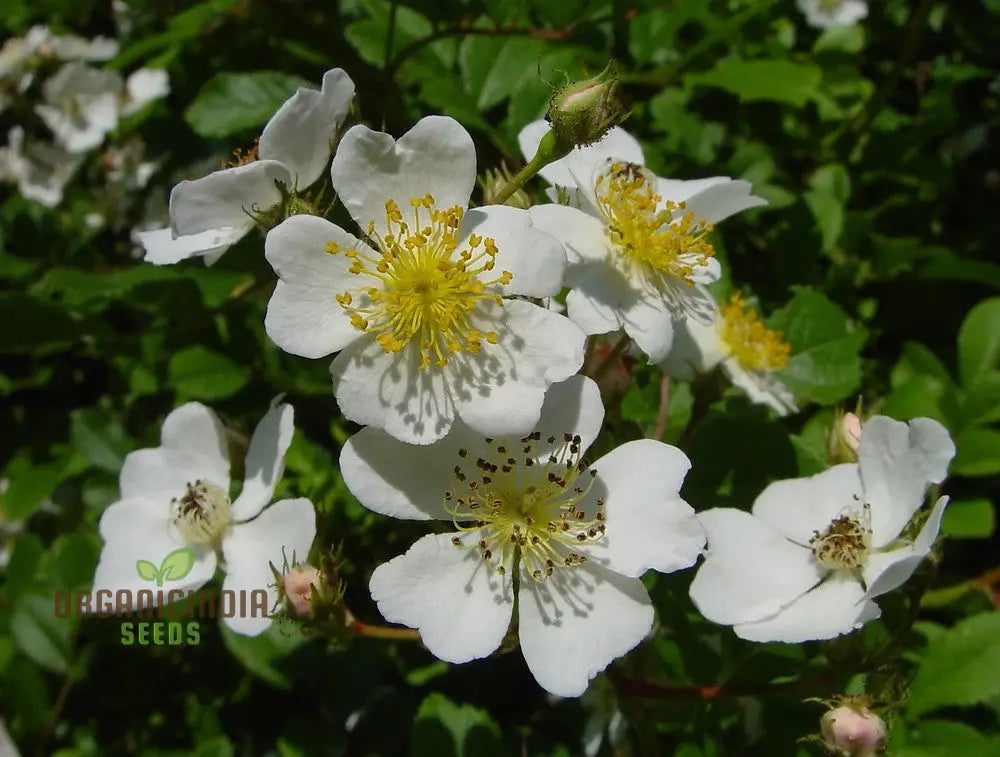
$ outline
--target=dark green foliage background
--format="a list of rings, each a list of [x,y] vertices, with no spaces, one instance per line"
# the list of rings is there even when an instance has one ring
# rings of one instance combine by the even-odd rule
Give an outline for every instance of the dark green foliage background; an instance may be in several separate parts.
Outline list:
[[[233,431],[234,461],[273,395],[284,392],[296,410],[297,434],[280,494],[309,496],[320,510],[320,544],[344,543],[348,604],[364,620],[379,620],[365,587],[372,568],[406,548],[426,527],[374,516],[350,498],[335,467],[340,444],[355,430],[337,415],[325,360],[309,361],[281,353],[266,337],[261,321],[275,279],[252,233],[209,269],[197,261],[159,269],[134,259],[126,230],[151,207],[162,214],[171,185],[211,170],[236,147],[248,147],[276,106],[302,82],[318,83],[326,68],[342,66],[358,84],[356,119],[399,135],[426,113],[452,114],[476,137],[481,168],[520,164],[515,134],[544,111],[551,84],[599,71],[613,55],[622,74],[621,101],[656,173],[683,179],[723,174],[750,180],[771,205],[727,220],[714,238],[729,275],[717,288],[749,290],[794,348],[786,379],[802,401],[802,411],[779,421],[712,378],[673,386],[665,441],[679,444],[694,461],[683,495],[699,510],[720,504],[747,508],[769,480],[817,472],[827,464],[825,434],[837,406],[907,418],[927,415],[946,423],[957,442],[943,561],[895,672],[914,681],[909,699],[896,708],[892,755],[1000,755],[1000,595],[974,580],[1000,564],[994,521],[1000,470],[1000,7],[998,0],[885,0],[857,27],[821,34],[807,27],[792,0],[462,0],[434,1],[211,0],[200,3],[127,0],[134,26],[111,67],[161,66],[171,73],[171,95],[120,126],[117,139],[138,133],[162,165],[147,194],[113,206],[121,231],[88,229],[83,216],[105,204],[95,156],[55,212],[8,193],[0,208],[0,466],[10,486],[0,499],[0,538],[12,557],[0,574],[0,713],[24,754],[273,754],[562,755],[578,753],[587,711],[575,700],[554,701],[537,687],[516,651],[457,668],[438,662],[419,646],[361,639],[335,649],[282,623],[257,640],[236,637],[205,621],[197,647],[122,647],[118,619],[53,620],[52,591],[89,585],[100,547],[95,524],[117,494],[117,474],[125,453],[157,443],[160,422],[175,405],[194,398],[214,407]],[[632,727],[618,754],[703,756],[811,754],[795,740],[815,730],[822,707],[801,700],[844,692],[859,648],[883,642],[905,615],[903,593],[885,598],[884,620],[834,645],[748,645],[698,617],[687,598],[688,574],[649,577],[662,628],[614,668],[621,708]],[[108,5],[96,0],[6,0],[0,21],[12,37],[38,22],[85,36],[116,34]],[[604,447],[649,433],[658,413],[660,375],[640,364],[625,395],[609,407]],[[30,112],[0,114],[3,130],[21,120],[43,134]],[[725,684],[722,695],[708,699],[696,688]]]

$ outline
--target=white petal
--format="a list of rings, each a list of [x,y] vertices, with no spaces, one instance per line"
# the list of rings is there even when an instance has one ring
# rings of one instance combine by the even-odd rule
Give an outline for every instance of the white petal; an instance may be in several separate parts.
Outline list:
[[[155,598],[158,589],[166,595],[168,591],[177,590],[184,592],[195,590],[210,580],[215,573],[216,561],[214,552],[210,548],[194,547],[195,563],[190,572],[180,580],[164,581],[161,587],[140,577],[137,571],[137,562],[142,559],[159,567],[168,554],[185,546],[171,527],[168,503],[139,498],[120,500],[108,507],[102,515],[99,528],[104,544],[94,578],[93,590],[112,590],[127,589],[131,591],[133,607],[138,605],[136,594],[141,589],[151,590]]]
[[[120,476],[120,489],[123,498],[145,497],[153,501],[162,501],[165,509],[171,498],[182,495],[186,483],[204,478],[228,493],[230,482],[228,448],[224,429],[215,414],[208,408],[198,402],[190,402],[175,409],[166,417],[161,430],[161,447],[140,450],[127,454]]]
[[[545,204],[533,207],[528,211],[535,226],[547,232],[558,239],[566,246],[568,261],[571,265],[587,262],[600,262],[606,260],[609,255],[609,249],[606,225],[596,218],[576,208],[555,204]]]
[[[537,424],[544,399],[545,388],[537,384],[506,381],[492,385],[477,382],[479,387],[478,391],[470,391],[464,387],[453,393],[457,412],[466,425],[484,435],[500,437],[522,436],[530,432]]]
[[[752,185],[748,182],[740,180],[732,180],[716,184],[687,199],[685,211],[694,213],[696,219],[702,219],[713,224],[717,223],[737,213],[750,208],[766,205],[767,201],[752,194]]]
[[[918,418],[905,423],[883,416],[875,416],[863,425],[859,458],[866,500],[871,505],[872,529],[872,543],[874,547],[881,547],[893,540],[922,504],[928,484],[941,482],[947,474],[948,466],[955,453],[955,446],[945,428],[939,422],[926,418]]]
[[[577,276],[575,273],[570,283],[572,288],[566,299],[568,317],[586,334],[600,334],[618,330],[622,324],[621,316],[623,307],[632,302],[637,295],[630,282],[612,265],[596,264],[584,267]]]
[[[270,231],[265,239],[265,256],[280,279],[269,302],[265,319],[265,329],[273,342],[287,352],[309,358],[318,358],[338,351],[362,336],[362,332],[351,325],[349,316],[334,296],[358,288],[358,277],[347,272],[351,261],[342,252],[331,254],[325,251],[327,243],[334,242],[345,250],[371,251],[366,245],[339,227],[321,218],[307,215],[294,215]]]
[[[284,458],[294,433],[294,412],[291,405],[273,402],[271,408],[258,424],[252,435],[245,460],[245,476],[242,489],[232,506],[231,514],[234,521],[244,521],[254,517],[269,503],[284,471]]]
[[[397,518],[419,520],[439,519],[448,520],[452,517],[445,511],[443,495],[452,485],[454,466],[460,459],[457,453],[459,445],[454,442],[454,432],[444,439],[429,445],[417,445],[407,444],[391,437],[383,431],[369,427],[361,430],[347,441],[341,451],[339,468],[345,484],[362,505],[375,512]]]
[[[252,591],[265,590],[268,596],[267,611],[273,609],[278,597],[271,565],[281,571],[287,561],[289,568],[296,563],[306,561],[315,535],[315,508],[308,499],[301,498],[279,501],[267,508],[254,520],[232,526],[225,534],[222,543],[226,572],[223,589],[233,591],[238,599],[241,591],[246,593],[248,608]],[[244,616],[239,613],[224,620],[231,630],[242,635],[255,636],[267,629],[271,621],[269,616],[249,612]]]
[[[419,370],[420,358],[418,348],[412,344],[395,354],[388,354],[369,336],[365,336],[340,351],[331,366],[334,390],[342,413],[350,420],[363,425],[370,425],[383,429],[393,437],[410,444],[429,444],[446,435],[451,427],[455,412],[453,402],[448,393],[442,372],[436,369]]]
[[[769,406],[781,415],[786,415],[797,410],[793,396],[786,386],[772,375],[766,372],[750,371],[743,368],[735,357],[723,361],[722,366],[724,372],[730,379],[733,385],[744,391],[752,402]]]
[[[336,68],[325,73],[320,91],[302,87],[279,108],[262,131],[259,142],[259,154],[262,159],[272,159],[284,164],[297,179],[298,189],[304,189],[312,184],[320,177],[330,157],[332,141],[349,110],[355,91],[354,83],[342,69]]]
[[[165,69],[140,68],[128,76],[125,85],[127,100],[122,109],[123,113],[127,115],[137,112],[151,102],[166,96],[170,92],[169,75]]]
[[[500,271],[509,271],[513,277],[511,283],[502,287],[503,295],[521,295],[533,297],[544,297],[557,294],[562,288],[566,262],[566,250],[556,238],[544,230],[532,227],[532,218],[527,211],[509,206],[485,206],[466,212],[462,222],[460,248],[464,247],[467,236],[472,233],[494,239],[499,251],[495,259],[496,268],[479,276],[485,280],[495,279]]]
[[[291,179],[287,168],[275,161],[261,160],[244,165],[217,171],[195,181],[182,181],[173,188],[170,198],[171,229],[179,236],[227,228],[249,230],[255,223],[248,213],[266,210],[279,202],[282,197],[274,182],[290,184]]]
[[[386,232],[386,201],[393,198],[406,215],[410,211],[409,199],[432,194],[437,208],[442,209],[454,206],[466,208],[475,183],[476,169],[475,145],[467,131],[456,120],[442,116],[430,116],[422,119],[397,141],[390,136],[358,124],[347,131],[338,146],[331,168],[333,186],[342,202],[362,230],[367,230],[371,221],[380,235]]]
[[[799,643],[807,641],[828,639],[851,631],[868,621],[878,617],[878,608],[871,603],[863,600],[864,592],[858,581],[850,575],[835,571],[827,580],[772,616],[762,621],[735,625],[734,630],[738,636],[749,641]]]
[[[870,554],[863,571],[864,578],[867,589],[866,598],[871,599],[886,593],[905,583],[929,552],[938,534],[943,513],[950,498],[942,496],[935,505],[917,538],[914,543],[884,552],[875,552]]]
[[[136,236],[145,251],[144,260],[156,265],[173,264],[195,256],[205,256],[224,251],[246,234],[246,228],[227,228],[213,229],[197,234],[174,237],[170,228],[136,232]]]
[[[626,162],[645,164],[641,144],[623,129],[617,126],[611,128],[603,139],[594,144],[584,147],[575,147],[569,155],[551,163],[541,169],[540,175],[552,184],[569,187],[578,186],[570,168],[575,168],[589,179],[595,167],[606,159],[611,158]],[[518,136],[519,145],[527,162],[533,157],[542,138],[550,128],[546,121],[536,121],[523,128]]]
[[[475,549],[454,546],[451,533],[422,536],[405,554],[379,566],[372,575],[369,586],[372,596],[386,620],[418,629],[423,642],[435,656],[452,663],[462,663],[487,656],[497,649],[507,630],[513,607],[511,587],[486,565]],[[468,532],[464,538],[467,543],[474,544],[479,532]]]
[[[698,514],[708,538],[708,552],[690,587],[690,597],[700,613],[713,622],[727,625],[759,620],[774,613],[800,596],[818,583],[827,572],[814,559],[811,551],[790,542],[762,521],[743,511],[725,508],[716,508]]]
[[[204,466],[212,471],[212,481],[219,480],[224,484],[228,482],[229,472],[229,456],[225,430],[215,413],[209,408],[197,402],[190,402],[173,410],[165,419],[161,431],[161,440],[164,447],[178,450],[199,458]]]
[[[654,613],[646,590],[638,579],[624,577],[597,565],[588,564],[582,567],[559,570],[546,581],[539,583],[528,577],[522,577],[519,601],[519,634],[521,649],[530,670],[540,685],[548,691],[559,696],[576,697],[584,693],[590,680],[613,661],[638,645],[651,631]]]
[[[669,573],[695,564],[705,544],[705,533],[692,508],[680,498],[679,491],[691,463],[680,449],[651,439],[642,439],[625,443],[591,465],[598,475],[590,495],[605,497],[607,534],[591,544],[581,545],[578,550],[612,570],[630,577],[639,577],[649,568]]]
[[[548,436],[555,436],[558,444],[562,444],[564,434],[577,435],[581,437],[580,447],[582,452],[586,451],[598,436],[603,422],[605,411],[598,386],[593,380],[585,376],[575,375],[561,382],[552,384],[547,391],[537,427],[542,440],[535,445],[541,456],[547,456],[548,452],[544,445]]]
[[[651,362],[658,362],[664,359],[669,352],[673,341],[674,318],[672,313],[661,300],[648,297],[639,297],[632,301],[621,313],[621,319],[625,331],[648,357]]]
[[[722,361],[726,354],[726,348],[719,335],[715,325],[703,325],[692,319],[687,319],[674,325],[674,334],[670,349],[665,360],[660,362],[661,369],[672,377],[682,380],[691,380],[696,374],[706,373],[712,370]]]
[[[816,531],[823,532],[836,518],[847,515],[862,519],[864,502],[857,464],[841,464],[810,477],[783,480],[772,483],[757,498],[752,509],[753,514],[789,539],[801,545],[807,545]]]
[[[446,370],[448,385],[460,415],[468,425],[487,436],[522,435],[532,430],[537,424],[545,390],[549,384],[566,379],[582,367],[585,336],[569,319],[526,301],[506,300],[502,308],[492,303],[481,306],[482,320],[473,319],[473,325],[485,332],[492,329],[499,333],[498,345],[486,345],[478,355],[459,354],[452,358]]]

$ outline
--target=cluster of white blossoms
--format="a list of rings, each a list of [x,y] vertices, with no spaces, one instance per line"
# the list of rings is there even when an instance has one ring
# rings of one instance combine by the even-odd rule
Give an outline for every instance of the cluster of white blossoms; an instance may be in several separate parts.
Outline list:
[[[308,499],[287,499],[270,503],[284,469],[284,457],[293,436],[293,411],[291,406],[275,401],[252,435],[244,463],[245,479],[233,499],[227,434],[215,413],[199,403],[191,402],[172,411],[163,422],[160,447],[134,451],[127,456],[119,478],[120,498],[103,512],[99,528],[104,545],[94,579],[93,592],[128,590],[131,603],[137,603],[140,590],[152,588],[149,579],[136,570],[140,562],[158,564],[179,548],[190,547],[195,553],[190,570],[163,588],[185,594],[198,589],[211,580],[220,566],[225,573],[223,590],[237,592],[268,591],[269,609],[277,603],[278,592],[270,565],[281,566],[307,557],[315,535],[315,508]],[[223,619],[234,632],[257,636],[271,624],[271,617],[247,612],[229,614]],[[154,603],[167,591],[152,594]]]
[[[425,117],[398,139],[358,124],[338,134],[350,108],[355,85],[339,68],[325,74],[320,90],[301,89],[280,108],[240,164],[173,188],[170,227],[144,236],[148,261],[165,264],[198,255],[212,261],[256,224],[266,229],[264,252],[278,279],[265,316],[266,333],[281,350],[313,360],[330,356],[333,393],[344,417],[365,426],[342,446],[339,468],[352,495],[373,512],[403,519],[444,522],[404,553],[375,568],[368,587],[385,619],[414,628],[433,655],[456,664],[486,657],[515,635],[530,673],[553,695],[580,696],[593,677],[652,633],[655,612],[640,577],[648,570],[671,572],[692,567],[704,556],[690,592],[702,614],[750,640],[801,642],[843,634],[880,615],[873,599],[902,584],[931,549],[947,498],[940,498],[921,528],[909,524],[923,504],[926,487],[944,480],[955,445],[936,421],[872,418],[861,428],[858,463],[842,464],[812,478],[773,482],[748,513],[726,508],[697,513],[679,494],[691,462],[678,448],[650,439],[626,442],[594,461],[585,456],[604,424],[604,407],[597,383],[580,374],[589,336],[623,333],[649,360],[680,379],[719,367],[738,388],[782,415],[797,410],[793,395],[779,380],[791,352],[780,334],[766,327],[738,291],[720,306],[707,287],[722,275],[710,238],[715,223],[763,203],[748,182],[720,176],[691,181],[659,178],[645,167],[640,143],[616,126],[590,146],[567,148],[540,169],[553,202],[524,209],[503,205],[470,206],[477,170],[475,145],[467,130],[448,116]],[[265,416],[250,446],[244,490],[231,505],[222,431],[211,412],[191,403],[167,417],[161,448],[131,454],[122,473],[122,500],[107,510],[100,526],[106,545],[95,583],[135,586],[135,559],[182,544],[198,549],[198,565],[187,581],[200,585],[211,577],[221,547],[228,585],[251,586],[290,551],[305,559],[316,528],[307,500],[283,501],[260,512],[273,493],[291,433],[291,409],[278,404]],[[318,183],[332,154],[329,183],[357,228],[347,229],[328,221],[303,191]],[[538,120],[519,134],[526,159],[541,153],[551,126]],[[309,615],[308,568],[287,589],[300,617]]]
[[[73,36],[56,36],[45,26],[35,26],[22,38],[9,38],[0,51],[0,112],[16,100],[25,100],[49,132],[47,137],[28,136],[22,126],[13,126],[8,133],[6,146],[0,147],[0,178],[17,185],[21,194],[48,207],[55,207],[61,202],[64,190],[88,154],[101,146],[108,134],[116,129],[121,118],[132,115],[169,92],[168,76],[165,70],[140,68],[124,79],[118,71],[91,65],[111,59],[118,53],[118,41],[101,37],[89,40]],[[39,81],[39,72],[50,69],[52,62],[60,62],[54,73],[43,81]],[[150,162],[143,170],[147,179],[152,167]]]

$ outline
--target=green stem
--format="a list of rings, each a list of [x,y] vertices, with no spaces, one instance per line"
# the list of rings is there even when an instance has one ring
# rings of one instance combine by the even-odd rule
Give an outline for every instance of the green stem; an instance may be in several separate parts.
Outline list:
[[[349,631],[358,636],[388,640],[407,641],[422,641],[418,630],[409,628],[384,626],[364,623],[356,618],[350,611],[345,608],[345,628]]]
[[[521,189],[527,182],[545,166],[567,155],[572,150],[573,144],[566,145],[559,143],[551,128],[542,138],[534,156],[525,166],[504,185],[493,200],[493,204],[502,205],[517,191]]]

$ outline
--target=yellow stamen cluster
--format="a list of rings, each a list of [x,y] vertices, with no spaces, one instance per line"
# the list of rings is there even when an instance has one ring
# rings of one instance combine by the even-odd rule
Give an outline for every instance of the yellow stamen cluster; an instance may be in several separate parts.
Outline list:
[[[342,254],[351,260],[349,273],[371,279],[371,284],[336,295],[336,301],[349,313],[352,326],[373,335],[386,353],[397,353],[412,342],[420,347],[420,370],[447,365],[450,355],[461,352],[480,353],[483,342],[497,344],[501,336],[495,331],[483,331],[473,326],[472,313],[481,302],[491,300],[502,307],[503,301],[498,288],[512,281],[512,274],[506,270],[493,280],[483,280],[479,275],[494,269],[498,249],[494,239],[473,234],[467,240],[467,247],[458,250],[457,238],[464,213],[463,208],[436,209],[433,195],[410,198],[411,220],[407,221],[397,203],[390,199],[385,203],[386,231],[380,235],[372,222],[367,233],[378,244],[380,255],[368,250],[344,249],[334,242],[327,243],[326,253]]]
[[[785,367],[789,358],[790,346],[784,342],[781,333],[769,329],[760,321],[757,313],[748,307],[739,293],[734,293],[728,302],[720,308],[721,316],[717,325],[722,340],[744,369],[758,371],[774,371]]]
[[[259,139],[255,139],[251,147],[245,150],[238,147],[234,149],[232,160],[228,161],[221,161],[220,167],[224,169],[246,165],[257,161],[259,158],[258,148],[259,148]]]
[[[850,515],[842,515],[833,520],[823,532],[815,531],[809,545],[819,563],[825,567],[832,569],[852,569],[863,567],[867,562],[871,542],[870,509],[866,502],[861,517]]]
[[[637,267],[639,273],[658,290],[665,291],[675,280],[692,287],[694,269],[706,264],[716,253],[706,237],[713,228],[712,224],[696,218],[693,212],[686,212],[684,203],[664,202],[662,196],[657,193],[652,179],[642,167],[631,163],[613,162],[608,171],[600,174],[595,181],[596,194],[601,210],[607,221],[610,240],[628,261]]]
[[[202,480],[198,480],[193,483],[188,482],[184,493],[181,497],[170,499],[174,517],[174,523],[183,539],[189,544],[209,544],[215,542],[229,525],[231,520],[231,510],[229,498],[226,492],[210,482]]]
[[[453,487],[444,493],[444,505],[452,515],[456,528],[463,533],[478,532],[479,540],[467,543],[460,535],[451,539],[456,546],[477,548],[486,563],[498,573],[505,574],[519,564],[524,575],[543,583],[556,569],[582,565],[588,558],[575,550],[579,545],[602,538],[606,530],[603,499],[597,498],[592,517],[581,506],[592,486],[596,473],[581,456],[581,438],[564,433],[561,446],[555,448],[558,438],[550,435],[545,442],[546,453],[540,454],[536,446],[543,439],[538,431],[519,440],[485,440],[489,446],[489,457],[479,457],[474,464],[477,471],[466,470],[470,455],[466,449],[459,450],[460,462],[454,468]],[[586,485],[577,485],[582,476]]]

